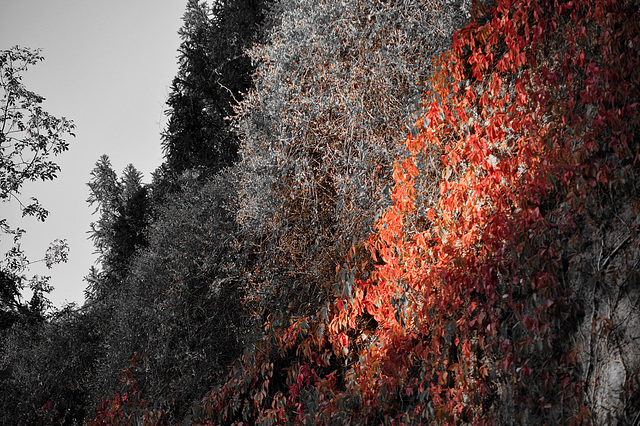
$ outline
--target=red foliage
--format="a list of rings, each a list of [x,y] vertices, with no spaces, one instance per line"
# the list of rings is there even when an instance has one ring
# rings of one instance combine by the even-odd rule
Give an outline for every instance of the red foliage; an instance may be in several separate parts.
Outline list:
[[[155,426],[164,424],[163,420],[164,414],[163,410],[151,411],[147,409],[145,400],[140,397],[139,392],[134,375],[138,361],[140,357],[136,354],[131,359],[128,365],[122,369],[122,375],[120,379],[121,389],[117,391],[108,399],[103,399],[102,404],[95,410],[95,416],[91,419],[84,422],[87,426],[110,425],[123,425],[142,424],[146,426]]]
[[[439,59],[440,68],[429,81],[432,90],[424,95],[425,117],[416,124],[420,132],[404,141],[411,155],[395,162],[393,206],[377,223],[377,231],[364,245],[368,254],[354,247],[347,257],[348,269],[341,272],[345,291],[313,318],[294,319],[287,330],[271,330],[271,340],[247,354],[231,372],[225,386],[213,392],[203,404],[207,421],[281,423],[366,423],[471,422],[478,424],[536,417],[551,423],[588,423],[590,412],[583,404],[574,348],[559,336],[575,311],[570,290],[561,283],[561,238],[574,232],[573,216],[579,215],[596,188],[618,186],[640,158],[638,143],[640,66],[638,12],[625,2],[502,0],[482,18],[456,33],[452,50]],[[425,206],[418,191],[424,160],[440,154],[443,170],[436,203]],[[569,45],[558,49],[553,40]]]

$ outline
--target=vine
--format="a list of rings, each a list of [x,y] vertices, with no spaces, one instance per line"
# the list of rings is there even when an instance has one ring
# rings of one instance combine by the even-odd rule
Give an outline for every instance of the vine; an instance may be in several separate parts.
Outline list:
[[[314,317],[292,319],[289,328],[268,331],[271,339],[248,353],[230,373],[227,383],[204,401],[205,422],[273,424],[290,423],[416,424],[420,422],[492,424],[508,422],[589,423],[592,415],[585,402],[577,352],[569,333],[580,319],[580,302],[566,283],[565,245],[578,231],[577,222],[601,191],[616,191],[636,175],[639,157],[640,37],[638,13],[630,3],[610,1],[503,0],[486,12],[479,3],[474,9],[476,20],[454,35],[453,49],[439,57],[423,98],[424,117],[416,122],[416,132],[406,138],[407,157],[395,161],[393,206],[381,217],[371,238],[349,251],[344,268],[338,268],[341,292]]]
[[[104,399],[99,407],[95,410],[95,414],[93,418],[85,421],[85,425],[89,426],[110,425],[125,425],[142,424],[146,426],[156,426],[166,424],[164,410],[148,410],[147,403],[141,396],[134,376],[137,368],[136,366],[142,357],[137,354],[131,358],[128,365],[123,368],[120,380],[120,389],[113,394],[109,399]]]

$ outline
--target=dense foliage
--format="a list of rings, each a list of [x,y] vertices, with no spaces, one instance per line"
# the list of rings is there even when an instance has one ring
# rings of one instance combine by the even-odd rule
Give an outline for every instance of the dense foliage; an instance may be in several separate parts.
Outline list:
[[[0,356],[2,360],[0,367],[0,385],[4,391],[0,402],[0,423],[35,423],[41,413],[40,408],[51,390],[55,389],[60,399],[69,402],[66,406],[81,407],[75,385],[81,372],[75,370],[69,377],[69,386],[62,385],[60,377],[70,372],[57,368],[57,355],[48,350],[51,344],[68,343],[77,338],[75,324],[66,323],[61,332],[47,336],[46,330],[56,327],[47,322],[50,306],[46,295],[51,289],[48,277],[27,277],[28,267],[33,262],[28,259],[20,244],[22,237],[26,231],[0,218],[0,240],[9,239],[8,250],[0,260]],[[26,88],[22,81],[23,72],[44,59],[38,51],[17,46],[0,52],[0,84],[3,92],[0,106],[0,203],[12,202],[18,206],[23,216],[33,216],[44,222],[49,211],[32,196],[27,203],[22,196],[23,186],[28,181],[48,181],[54,179],[60,167],[52,158],[68,150],[67,135],[73,136],[74,125],[72,121],[49,114],[42,106],[44,98]],[[66,241],[57,240],[50,245],[42,260],[48,268],[67,260]],[[71,367],[86,352],[75,346],[67,355],[69,362],[65,367]],[[67,412],[63,416],[80,421],[85,413]],[[29,301],[23,300],[26,288],[32,293]]]
[[[623,223],[633,235],[638,224],[624,209],[637,208],[636,175],[638,140],[638,15],[631,4],[521,2],[501,2],[486,12],[479,3],[474,11],[477,20],[455,35],[452,50],[432,58],[436,68],[427,78],[428,91],[423,95],[424,116],[416,123],[417,132],[406,139],[407,155],[394,163],[394,204],[376,224],[377,231],[363,244],[369,255],[352,247],[335,291],[336,300],[310,316],[288,316],[289,326],[273,332],[260,349],[247,353],[223,387],[213,392],[205,405],[207,417],[215,423],[226,422],[273,424],[311,421],[321,423],[486,423],[571,423],[623,421],[633,418],[612,401],[633,397],[639,362],[631,356],[634,345],[619,349],[626,368],[617,396],[607,401],[610,386],[593,376],[593,352],[587,354],[576,332],[589,307],[592,320],[591,341],[612,339],[599,323],[606,320],[610,331],[616,314],[589,306],[601,280],[616,292],[617,303],[626,301],[619,293],[638,277],[637,244],[630,235],[617,241],[590,280],[577,279],[589,258],[580,261],[578,244],[593,244],[580,225],[596,220],[602,230],[615,231]],[[614,199],[619,221],[607,223],[597,208]],[[637,338],[637,316],[629,314],[634,326],[614,339],[621,345]],[[604,269],[627,243],[629,248],[616,269]]]
[[[92,270],[86,305],[61,311],[46,321],[11,326],[4,336],[2,381],[12,393],[1,400],[6,416],[24,423],[163,424],[633,424],[638,418],[640,358],[640,265],[638,165],[640,158],[640,9],[631,1],[501,0],[490,2],[282,0],[268,4],[241,0],[209,4],[188,1],[179,69],[168,104],[170,121],[163,139],[167,159],[147,186],[132,165],[118,178],[105,156],[97,162],[89,187],[99,215],[91,233],[101,257],[100,267]]]
[[[273,325],[287,323],[289,315],[313,314],[334,290],[335,267],[353,243],[367,237],[376,218],[390,202],[391,164],[402,148],[397,142],[407,130],[407,123],[415,109],[422,87],[420,79],[429,73],[431,65],[425,56],[437,53],[449,46],[453,27],[464,19],[464,10],[441,2],[429,4],[419,1],[396,3],[361,1],[283,1],[276,8],[278,23],[269,34],[268,42],[253,48],[249,53],[256,64],[256,88],[249,92],[236,110],[241,140],[241,160],[237,168],[238,203],[236,216],[249,251],[255,253],[255,264],[248,280],[247,296]]]

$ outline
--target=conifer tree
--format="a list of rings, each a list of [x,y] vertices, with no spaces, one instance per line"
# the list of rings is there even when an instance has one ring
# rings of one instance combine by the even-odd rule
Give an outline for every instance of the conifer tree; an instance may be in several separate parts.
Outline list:
[[[163,136],[163,146],[168,167],[173,172],[178,174],[193,168],[207,176],[234,162],[237,157],[238,142],[226,118],[233,113],[232,106],[238,102],[251,84],[252,63],[244,51],[257,39],[262,17],[264,0],[229,0],[216,2],[212,5],[196,0],[189,0],[184,17],[184,24],[179,33],[182,39],[179,60],[179,71],[172,84],[172,91],[167,102],[169,119],[168,126]]]
[[[142,184],[142,174],[132,165],[128,165],[119,180],[113,169],[108,156],[104,155],[98,161],[92,173],[92,180],[87,184],[90,188],[90,196],[87,201],[92,205],[96,204],[96,210],[100,215],[99,219],[91,224],[90,234],[96,248],[103,271],[101,279],[91,280],[88,294],[94,297],[109,290],[99,288],[105,280],[111,285],[121,283],[126,277],[130,260],[137,250],[147,245],[146,234],[146,228],[149,222],[150,205],[146,187]]]

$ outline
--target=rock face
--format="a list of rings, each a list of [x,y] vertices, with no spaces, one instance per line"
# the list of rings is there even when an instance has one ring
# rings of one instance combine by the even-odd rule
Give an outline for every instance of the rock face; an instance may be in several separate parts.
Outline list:
[[[597,208],[592,211],[582,230],[581,250],[578,255],[574,271],[568,274],[572,288],[581,301],[584,309],[584,316],[575,336],[579,359],[582,367],[586,401],[591,408],[595,424],[637,424],[640,419],[640,401],[639,382],[640,362],[640,272],[638,268],[640,261],[640,246],[637,231],[640,223],[634,198],[626,195],[610,203],[601,210]]]

